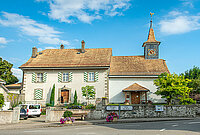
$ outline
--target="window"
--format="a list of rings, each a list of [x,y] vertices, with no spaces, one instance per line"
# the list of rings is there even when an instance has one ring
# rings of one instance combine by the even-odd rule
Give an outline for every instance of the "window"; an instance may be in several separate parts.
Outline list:
[[[37,73],[37,82],[43,82],[43,73]]]
[[[63,73],[62,76],[62,81],[64,82],[68,82],[69,80],[69,73]]]
[[[41,89],[35,89],[34,94],[34,99],[37,100],[41,100],[43,97],[43,90]]]
[[[94,78],[95,75],[94,72],[89,72],[88,75],[88,81],[94,81],[95,80],[95,76]]]

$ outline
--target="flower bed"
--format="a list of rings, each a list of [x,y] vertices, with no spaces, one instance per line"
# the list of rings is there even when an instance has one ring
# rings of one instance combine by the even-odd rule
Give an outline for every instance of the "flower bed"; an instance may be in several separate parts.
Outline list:
[[[119,117],[117,113],[111,112],[113,113],[108,114],[108,115],[106,119],[107,123],[108,122],[118,121],[116,120],[119,119]]]

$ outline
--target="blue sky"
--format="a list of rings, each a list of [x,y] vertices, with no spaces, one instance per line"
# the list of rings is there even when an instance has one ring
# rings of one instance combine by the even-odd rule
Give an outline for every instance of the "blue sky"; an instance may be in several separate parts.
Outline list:
[[[163,1],[157,0],[20,0],[16,1],[12,0],[2,0],[0,6],[0,57],[14,64],[13,71],[16,76],[21,80],[21,71],[17,68],[24,63],[30,58],[32,47],[36,46],[40,50],[51,48],[59,48],[61,43],[65,45],[65,48],[80,48],[80,44],[81,40],[85,40],[86,44],[86,48],[113,48],[113,56],[126,56],[143,55],[143,50],[142,45],[147,39],[149,28],[150,15],[148,14],[151,12],[155,13],[153,17],[153,27],[157,41],[161,41],[160,50],[160,58],[166,60],[169,69],[171,73],[181,73],[191,68],[195,65],[200,67],[200,45],[199,41],[200,29],[200,0],[167,0]]]

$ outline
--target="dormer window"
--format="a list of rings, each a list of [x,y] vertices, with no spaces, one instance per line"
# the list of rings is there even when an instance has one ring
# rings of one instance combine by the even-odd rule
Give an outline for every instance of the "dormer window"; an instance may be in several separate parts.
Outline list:
[[[37,73],[37,82],[43,82],[43,73]]]
[[[69,80],[69,73],[63,73],[62,76],[62,82],[68,82]]]

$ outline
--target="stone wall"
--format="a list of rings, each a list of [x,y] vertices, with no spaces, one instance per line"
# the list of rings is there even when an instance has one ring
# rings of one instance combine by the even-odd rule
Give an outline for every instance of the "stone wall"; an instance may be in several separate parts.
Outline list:
[[[88,109],[68,109],[60,107],[50,107],[46,108],[46,118],[45,122],[49,122],[60,121],[60,117],[61,119],[63,115],[66,110],[71,111],[73,113],[77,113],[75,114],[82,113],[88,113],[91,111]]]
[[[194,105],[186,105],[168,106],[164,106],[164,110],[160,112],[156,111],[155,110],[155,106],[153,105],[133,105],[133,110],[131,111],[120,111],[120,118],[152,118],[157,117],[155,118],[162,117],[195,117],[196,115],[197,110]],[[90,119],[105,119],[108,114],[112,112],[119,114],[119,111],[108,111],[104,108],[106,108],[106,106],[102,106],[102,109],[95,110],[91,110],[88,115],[87,118]]]
[[[20,109],[21,108],[18,107],[14,108],[14,110],[0,111],[0,124],[14,123],[18,123],[20,118]]]

